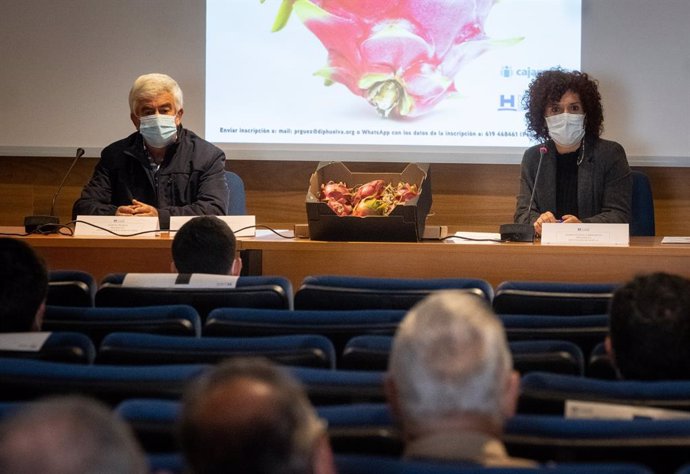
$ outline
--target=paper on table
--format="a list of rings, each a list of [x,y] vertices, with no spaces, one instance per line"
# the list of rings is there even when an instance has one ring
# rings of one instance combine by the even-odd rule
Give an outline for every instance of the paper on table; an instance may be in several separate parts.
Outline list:
[[[446,240],[449,242],[459,244],[497,244],[501,242],[499,233],[473,232],[461,231],[454,234],[454,235]]]
[[[661,242],[663,244],[690,244],[690,237],[684,236],[664,236]]]

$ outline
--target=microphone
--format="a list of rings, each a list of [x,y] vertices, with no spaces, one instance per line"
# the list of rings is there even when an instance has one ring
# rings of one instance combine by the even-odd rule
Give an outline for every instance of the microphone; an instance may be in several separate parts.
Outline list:
[[[502,224],[499,229],[501,240],[516,242],[533,242],[535,234],[533,224],[528,223],[526,224]],[[544,156],[548,151],[547,147],[543,145],[539,148],[540,155],[533,187],[529,203],[527,217],[529,218],[533,204],[542,162]]]
[[[79,147],[76,151],[75,157],[63,178],[52,198],[51,206],[49,215],[36,216],[38,215],[24,217],[24,221],[25,233],[33,233],[37,231],[41,233],[56,233],[59,223],[59,218],[54,214],[55,205],[57,197],[62,189],[67,178],[69,176],[77,162],[86,152],[83,148]]]

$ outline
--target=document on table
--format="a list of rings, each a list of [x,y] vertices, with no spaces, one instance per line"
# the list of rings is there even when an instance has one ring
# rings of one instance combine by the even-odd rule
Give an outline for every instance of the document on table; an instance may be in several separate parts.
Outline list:
[[[664,236],[661,242],[663,244],[690,244],[690,237],[686,236]]]
[[[499,233],[475,232],[460,231],[454,234],[445,240],[451,243],[462,244],[497,244],[501,242],[500,235]]]

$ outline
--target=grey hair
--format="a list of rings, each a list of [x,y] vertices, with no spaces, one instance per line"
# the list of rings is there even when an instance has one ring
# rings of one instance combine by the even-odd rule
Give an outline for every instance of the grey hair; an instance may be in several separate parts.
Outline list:
[[[430,419],[439,419],[448,415],[463,413],[472,413],[488,416],[498,423],[504,422],[501,407],[502,394],[512,368],[512,359],[507,343],[504,328],[489,306],[479,297],[458,291],[450,290],[435,293],[413,307],[403,320],[396,333],[389,362],[389,374],[396,386],[402,415],[411,423],[420,423]]]
[[[15,474],[31,474],[35,473],[52,474],[148,474],[147,461],[129,426],[110,409],[96,400],[80,396],[60,396],[28,403],[4,422],[0,431],[0,472],[11,472]]]
[[[143,99],[150,99],[162,93],[170,93],[174,98],[176,110],[178,111],[183,108],[183,93],[177,82],[168,75],[159,73],[151,73],[140,76],[135,80],[129,93],[129,104],[131,113],[135,113],[137,103]]]

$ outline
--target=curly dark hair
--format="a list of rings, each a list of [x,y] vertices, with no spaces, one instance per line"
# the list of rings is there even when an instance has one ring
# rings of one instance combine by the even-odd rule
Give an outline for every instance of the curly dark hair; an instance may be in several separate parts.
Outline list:
[[[527,126],[527,130],[531,137],[539,141],[545,141],[549,139],[548,130],[544,116],[547,106],[554,102],[558,102],[568,90],[578,94],[586,115],[585,124],[585,137],[598,138],[603,130],[603,111],[597,82],[585,73],[577,71],[568,71],[557,68],[540,72],[530,84],[527,93],[523,99],[523,106],[526,111],[525,117]]]

